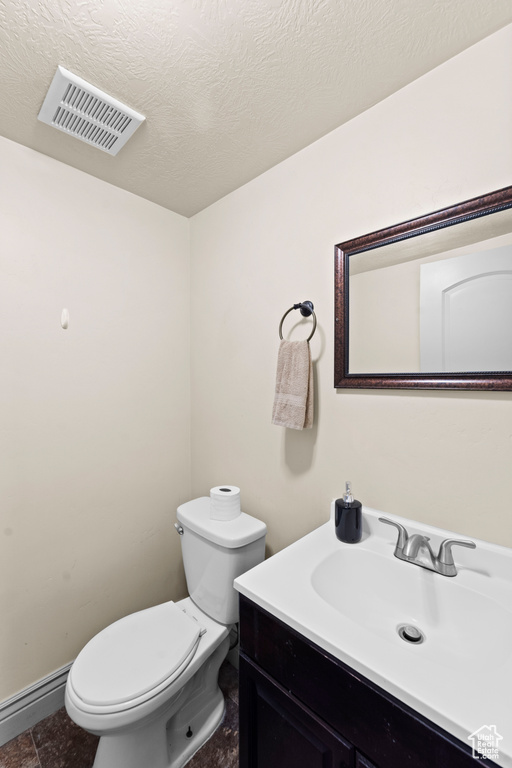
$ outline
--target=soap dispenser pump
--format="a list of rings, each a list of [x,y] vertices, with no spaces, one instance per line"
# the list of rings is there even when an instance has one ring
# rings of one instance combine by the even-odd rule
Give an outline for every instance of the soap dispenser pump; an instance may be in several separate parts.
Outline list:
[[[351,483],[346,481],[346,490],[343,498],[335,500],[335,530],[337,538],[341,541],[347,543],[356,543],[360,541],[362,533],[362,505],[360,501],[354,499],[351,490]]]

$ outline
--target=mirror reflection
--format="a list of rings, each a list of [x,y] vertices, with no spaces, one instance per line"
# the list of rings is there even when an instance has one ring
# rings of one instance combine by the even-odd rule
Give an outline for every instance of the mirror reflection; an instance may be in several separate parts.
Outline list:
[[[349,337],[348,374],[354,374],[503,372],[512,371],[512,210],[508,209],[493,214],[360,252],[349,255]]]

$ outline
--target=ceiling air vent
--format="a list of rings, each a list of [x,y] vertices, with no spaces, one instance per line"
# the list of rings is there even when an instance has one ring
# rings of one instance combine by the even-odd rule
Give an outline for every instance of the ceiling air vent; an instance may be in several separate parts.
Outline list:
[[[115,156],[146,118],[59,65],[37,119]]]

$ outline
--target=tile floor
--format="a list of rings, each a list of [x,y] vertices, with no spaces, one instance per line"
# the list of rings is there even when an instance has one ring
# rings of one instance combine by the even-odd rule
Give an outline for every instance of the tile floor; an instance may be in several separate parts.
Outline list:
[[[98,739],[82,730],[71,721],[63,708],[43,720],[30,729],[0,748],[0,768],[92,768]],[[238,768],[238,674],[236,669],[226,661],[220,669],[219,683],[226,700],[226,709],[223,721],[215,733],[187,764],[187,768]]]

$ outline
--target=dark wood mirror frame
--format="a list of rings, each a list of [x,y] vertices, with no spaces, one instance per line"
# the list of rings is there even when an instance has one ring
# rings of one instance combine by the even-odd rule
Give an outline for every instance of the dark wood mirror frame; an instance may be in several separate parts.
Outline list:
[[[380,388],[489,390],[512,390],[512,371],[496,372],[441,373],[425,374],[417,373],[349,374],[349,259],[353,255],[406,239],[423,235],[438,229],[454,226],[470,220],[512,208],[512,185],[480,197],[474,198],[416,219],[411,220],[335,245],[335,377],[334,386],[338,388]]]

